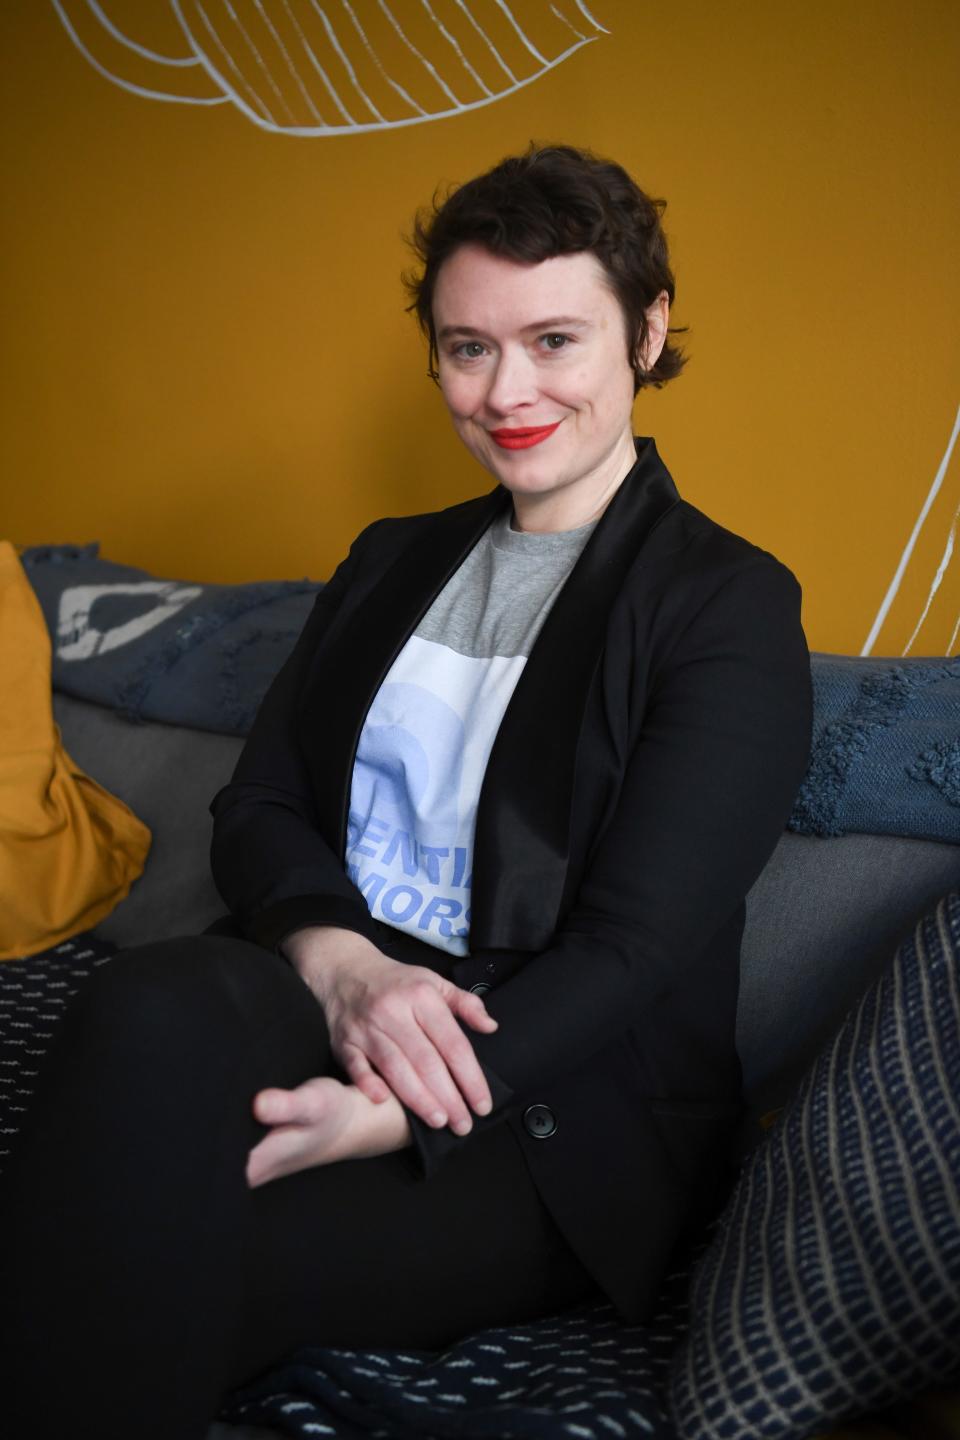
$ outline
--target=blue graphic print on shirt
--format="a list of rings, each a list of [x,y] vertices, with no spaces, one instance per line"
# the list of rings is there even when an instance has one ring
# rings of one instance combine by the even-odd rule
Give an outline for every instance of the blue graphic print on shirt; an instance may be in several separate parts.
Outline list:
[[[346,855],[347,873],[360,890],[373,916],[455,954],[467,954],[472,855],[477,803],[489,753],[505,709],[525,661],[524,657],[469,657],[415,635],[403,648],[377,695],[364,723],[354,767]]]

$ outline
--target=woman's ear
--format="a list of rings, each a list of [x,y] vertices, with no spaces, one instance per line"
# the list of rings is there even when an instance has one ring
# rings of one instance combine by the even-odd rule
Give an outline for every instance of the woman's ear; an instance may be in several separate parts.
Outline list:
[[[663,289],[645,311],[648,327],[647,342],[638,348],[638,366],[641,371],[648,371],[656,362],[666,342],[669,317],[669,296]]]

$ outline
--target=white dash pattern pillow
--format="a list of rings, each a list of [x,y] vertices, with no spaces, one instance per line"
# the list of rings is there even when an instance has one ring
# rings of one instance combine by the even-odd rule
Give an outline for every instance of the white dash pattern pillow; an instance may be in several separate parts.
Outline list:
[[[921,922],[818,1058],[792,1102],[746,1166],[691,1281],[691,1328],[671,1363],[670,1408],[680,1440],[801,1440],[844,1418],[879,1409],[960,1374],[960,895],[951,893]]]

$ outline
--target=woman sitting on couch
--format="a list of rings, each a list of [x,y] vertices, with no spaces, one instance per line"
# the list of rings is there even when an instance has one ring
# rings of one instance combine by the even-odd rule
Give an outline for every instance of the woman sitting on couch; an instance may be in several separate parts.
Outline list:
[[[734,1032],[744,897],[780,835],[808,759],[811,683],[796,580],[777,560],[682,501],[652,442],[631,433],[635,393],[677,376],[683,361],[667,337],[674,290],[660,210],[617,165],[564,146],[510,158],[458,189],[417,225],[414,305],[456,434],[497,483],[486,495],[434,514],[378,521],[361,534],[321,595],[294,651],[267,695],[231,782],[214,800],[213,874],[232,915],[214,934],[139,947],[100,969],[64,1023],[5,1204],[4,1394],[11,1435],[136,1440],[202,1437],[226,1392],[301,1344],[440,1346],[478,1326],[537,1316],[602,1290],[628,1320],[649,1317],[674,1244],[719,1198],[726,1138],[741,1109]]]

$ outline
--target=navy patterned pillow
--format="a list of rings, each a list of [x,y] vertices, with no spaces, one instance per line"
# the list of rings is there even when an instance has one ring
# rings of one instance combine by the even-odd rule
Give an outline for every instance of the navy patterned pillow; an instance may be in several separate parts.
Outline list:
[[[6,1169],[28,1110],[43,1061],[58,1026],[72,999],[91,974],[114,955],[116,946],[85,932],[45,952],[0,964],[0,1175]]]
[[[672,1418],[681,1440],[802,1440],[838,1420],[878,1409],[960,1373],[960,895],[951,893],[919,925],[819,1057],[773,1130],[748,1160],[709,1245],[691,1279],[689,1333],[672,1360],[669,1391]]]
[[[96,543],[85,546],[38,546],[25,550],[20,558],[41,604],[53,645],[52,680],[54,690],[118,710],[130,721],[153,720],[234,735],[246,735],[266,690],[291,651],[322,586],[312,581],[263,581],[237,585],[187,583],[154,577],[141,570],[100,559]]]

